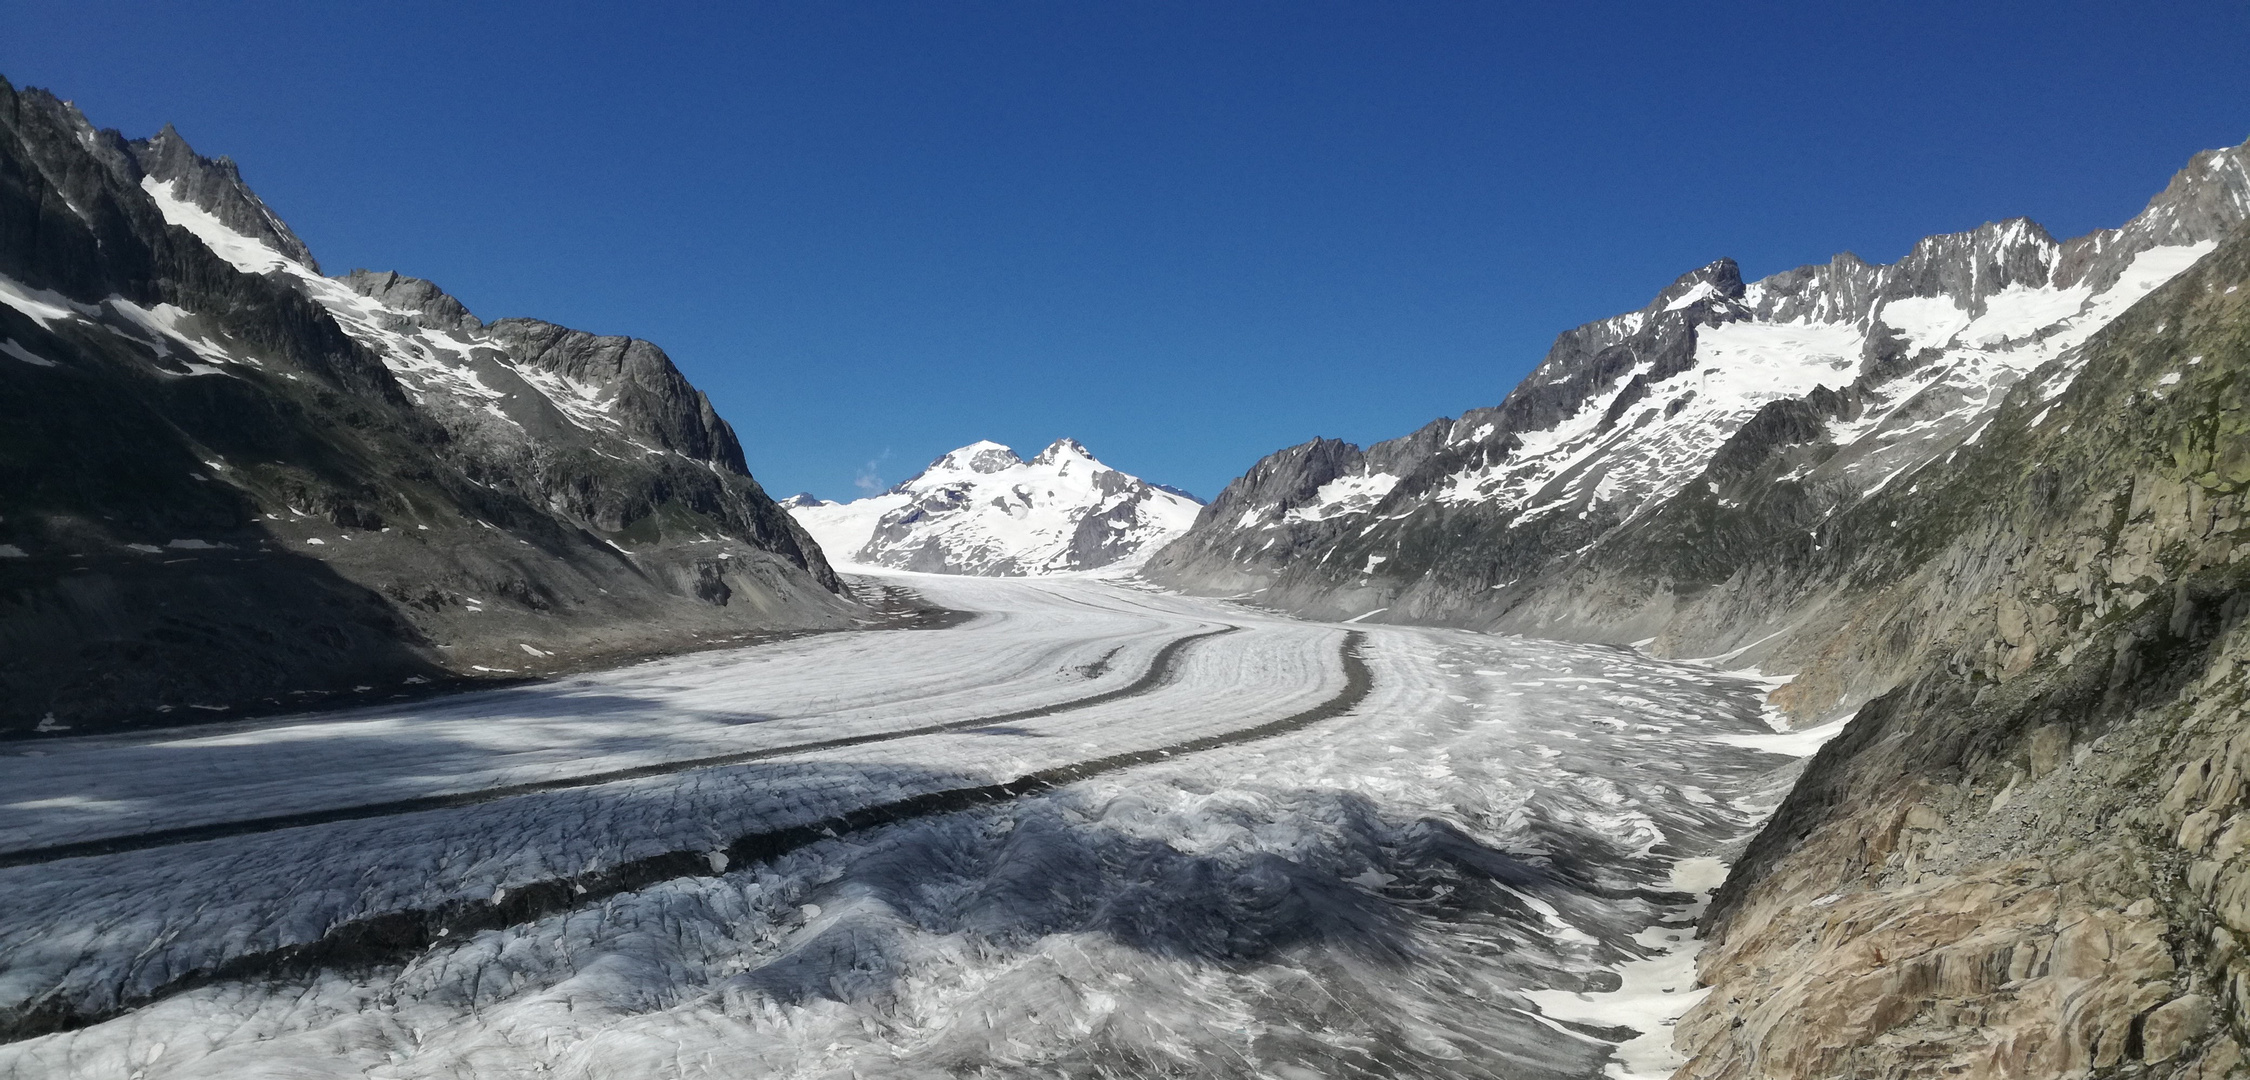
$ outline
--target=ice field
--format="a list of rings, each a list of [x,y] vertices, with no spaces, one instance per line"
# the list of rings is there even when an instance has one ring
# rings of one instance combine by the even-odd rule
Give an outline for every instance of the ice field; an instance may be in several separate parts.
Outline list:
[[[1689,921],[1717,869],[1777,801],[1797,760],[1771,751],[1759,682],[1619,650],[1437,629],[1312,623],[1103,578],[982,579],[897,574],[889,579],[975,617],[950,628],[841,633],[683,656],[546,684],[368,710],[137,735],[14,743],[0,756],[0,1077],[326,1077],[1452,1076],[1561,1077],[1661,1072],[1664,1022],[1693,1001]]]

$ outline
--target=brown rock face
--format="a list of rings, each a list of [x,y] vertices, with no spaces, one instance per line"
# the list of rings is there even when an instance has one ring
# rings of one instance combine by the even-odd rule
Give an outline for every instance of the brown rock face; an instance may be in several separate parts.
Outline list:
[[[2239,805],[2250,770],[2250,721],[2244,717],[2250,629],[2236,629],[2178,698],[2144,710],[2077,747],[2057,748],[2052,727],[2033,728],[2018,758],[1990,763],[2007,780],[1900,781],[1813,828],[1720,919],[1700,972],[1716,989],[1676,1027],[1679,1046],[1693,1056],[1682,1077],[1939,1076],[2032,1078],[2081,1075],[2138,1065],[2159,1076],[2228,1075],[2239,1065],[2244,992],[2250,981],[2238,942],[2250,929],[2250,826]]]
[[[2142,1059],[2152,1064],[2171,1060],[2209,1031],[2213,1018],[2213,1001],[2207,994],[2192,993],[2167,1003],[2148,1014],[2143,1024]]]
[[[1699,973],[1712,990],[1675,1028],[1686,1077],[2243,1077],[2250,997],[2250,858],[2250,536],[2243,533],[2250,479],[2228,472],[2250,434],[2250,241],[2239,236],[2094,339],[2078,382],[2053,401],[2046,428],[2004,416],[1949,477],[1919,480],[1938,504],[1901,524],[1920,557],[1886,584],[1849,597],[1835,638],[1813,656],[1804,681],[1823,688],[1853,684],[1871,656],[1893,656],[1906,677],[1868,703],[1820,754],[1713,902]]]

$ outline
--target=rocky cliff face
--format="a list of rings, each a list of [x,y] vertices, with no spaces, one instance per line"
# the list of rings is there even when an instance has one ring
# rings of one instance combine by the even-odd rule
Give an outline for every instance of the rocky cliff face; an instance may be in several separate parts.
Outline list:
[[[920,473],[879,496],[836,505],[801,495],[784,504],[826,547],[860,563],[913,571],[994,576],[1042,574],[1133,564],[1187,528],[1201,505],[1183,492],[1155,485],[1104,465],[1076,440],[1060,439],[1027,462],[1001,444],[982,440],[945,454]]]
[[[2250,518],[2250,228],[2091,339],[2065,388],[2058,360],[2008,395],[1977,443],[1917,474],[1917,496],[1883,495],[1842,515],[1897,537],[1882,550],[1862,548],[1835,604],[1850,613],[1806,659],[1808,678],[1847,682],[1855,669],[1887,670],[1894,687],[1874,698],[1814,760],[1770,826],[1753,842],[1706,917],[1702,975],[1714,988],[1677,1028],[1688,1077],[2241,1075],[2250,1033],[2250,860],[2250,713]]]
[[[0,84],[0,526],[0,735],[204,718],[398,692],[460,678],[507,677],[779,629],[848,625],[857,612],[813,543],[749,476],[733,433],[654,345],[518,319],[485,324],[429,282],[375,272],[323,278],[301,240],[244,184],[232,162],[201,158],[170,128],[143,142],[98,129],[50,94]]]

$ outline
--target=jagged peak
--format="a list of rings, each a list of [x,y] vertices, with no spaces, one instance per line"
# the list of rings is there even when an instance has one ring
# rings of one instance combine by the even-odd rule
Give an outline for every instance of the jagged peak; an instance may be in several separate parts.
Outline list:
[[[923,472],[900,486],[903,487],[933,472],[957,472],[964,471],[981,474],[995,473],[1025,464],[1010,447],[991,440],[978,440],[942,455],[925,468]]]
[[[2040,223],[2027,217],[2015,216],[1995,222],[1986,222],[1971,230],[1925,236],[1917,241],[1906,260],[1925,260],[1944,257],[1965,247],[1975,250],[2010,250],[2023,247],[2051,249],[2061,245]]]
[[[2150,248],[2211,240],[2250,216],[2250,141],[2240,145],[2197,152],[2136,217],[2118,227],[2101,229],[2062,241],[2035,220],[2020,215],[1986,223],[1972,230],[1926,235],[1898,263],[1874,264],[1854,258],[1847,268],[1839,255],[1827,265],[1853,276],[1886,271],[1880,282],[1883,298],[1937,293],[1960,288],[1966,310],[1983,311],[1984,294],[2021,279],[2060,287],[2083,284],[2097,292],[2108,289],[2135,255]],[[1974,263],[1999,263],[2004,269],[1998,277],[1973,273],[1970,288],[1932,278],[1925,269],[1962,260],[1972,254]],[[1805,276],[1799,267],[1755,282],[1780,290]]]
[[[1086,569],[1145,554],[1190,526],[1201,502],[1188,493],[1155,485],[1101,464],[1075,439],[1062,438],[1028,462],[998,441],[979,440],[942,455],[922,472],[875,497],[844,504],[784,501],[824,548],[855,552],[854,559],[908,570],[1006,576]]]
[[[484,325],[459,301],[433,282],[392,271],[373,271],[356,268],[338,280],[358,294],[369,297],[389,307],[421,314],[425,325],[447,330],[477,330]]]
[[[1337,438],[1317,437],[1310,440],[1271,452],[1221,490],[1208,506],[1231,510],[1246,505],[1254,507],[1272,505],[1277,513],[1292,508],[1311,496],[1318,487],[1344,473],[1363,458],[1364,452],[1360,446]]]
[[[1610,322],[1635,329],[1646,324],[1645,320],[1661,313],[1679,311],[1712,301],[1739,301],[1745,292],[1738,264],[1730,258],[1722,257],[1677,278],[1642,309],[1615,317]]]
[[[2158,242],[2176,242],[2182,233],[2210,231],[2211,218],[2223,221],[2250,217],[2250,141],[2236,146],[2210,149],[2195,154],[2187,165],[2173,175],[2165,188],[2152,197],[2141,213],[2119,232],[2143,231]]]
[[[2054,247],[2059,243],[2043,225],[2028,217],[2018,215],[1984,227],[1992,230],[1999,242],[2009,245],[2031,243]]]
[[[1095,461],[1094,455],[1082,444],[1072,438],[1064,437],[1054,441],[1031,460],[1030,464],[1041,465],[1053,465],[1067,456],[1073,456],[1090,461]]]
[[[2250,170],[2250,140],[2234,146],[2207,149],[2194,155],[2187,164],[2172,177],[2165,189],[2151,198],[2148,207],[2152,209],[2176,199],[2181,192],[2236,183]]]
[[[132,160],[145,176],[169,187],[174,196],[212,215],[230,229],[318,272],[318,264],[301,238],[242,180],[238,166],[229,157],[208,158],[198,154],[173,124],[167,123],[152,137],[125,143]]]
[[[173,144],[177,144],[179,149],[191,154],[196,153],[183,135],[172,122],[167,122],[145,142],[153,149],[167,149]]]
[[[1645,311],[1677,310],[1713,297],[1729,300],[1739,299],[1743,295],[1744,285],[1738,264],[1731,258],[1722,257],[1679,277],[1659,293]]]

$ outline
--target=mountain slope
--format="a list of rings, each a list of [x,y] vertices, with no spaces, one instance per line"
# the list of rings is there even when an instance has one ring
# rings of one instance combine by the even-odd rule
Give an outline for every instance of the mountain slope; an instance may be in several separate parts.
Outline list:
[[[1073,439],[1058,440],[1028,462],[998,443],[983,440],[944,454],[922,472],[881,495],[838,505],[799,495],[784,503],[825,548],[862,563],[915,571],[1000,576],[1053,573],[1130,563],[1187,529],[1199,507],[1191,497],[1106,467]]]
[[[2201,154],[2130,224],[2060,243],[2024,219],[1924,240],[1899,263],[1875,266],[1848,255],[1746,284],[1726,259],[1679,278],[1642,309],[1563,333],[1543,364],[1501,403],[1365,449],[1322,440],[1271,455],[1214,500],[1189,534],[1150,560],[1150,576],[1194,590],[1259,593],[1268,603],[1324,615],[1435,621],[1613,641],[1655,638],[1661,650],[1690,655],[1728,651],[1775,629],[1725,601],[1722,585],[1782,548],[1824,549],[1823,521],[1895,483],[1911,488],[1915,469],[1975,440],[2009,389],[2039,370],[2059,389],[2072,379],[2084,341],[2126,308],[2192,264],[2250,212],[2250,152],[2237,148]]]
[[[2219,1078],[2243,1075],[2250,1034],[2250,783],[2250,526],[2250,225],[2096,335],[2069,367],[2058,359],[2010,392],[1977,443],[1916,473],[1917,493],[1892,488],[1838,514],[1844,534],[1886,538],[1854,545],[1832,606],[1849,609],[1806,660],[1802,682],[1878,670],[1887,684],[1814,759],[1780,811],[1745,852],[1705,918],[1701,976],[1713,989],[1676,1027],[1686,1077],[2135,1075]]]
[[[516,319],[485,325],[430,284],[383,273],[322,278],[301,241],[244,185],[231,162],[201,158],[170,128],[143,142],[98,129],[53,95],[0,83],[0,635],[0,734],[201,718],[307,703],[334,693],[376,696],[462,677],[516,674],[681,647],[756,630],[845,625],[857,616],[816,547],[749,477],[733,433],[654,345]]]

